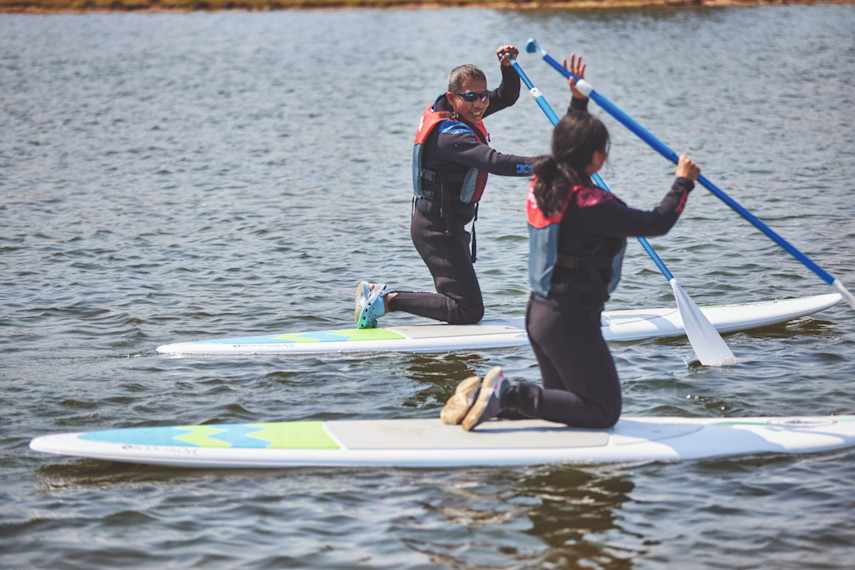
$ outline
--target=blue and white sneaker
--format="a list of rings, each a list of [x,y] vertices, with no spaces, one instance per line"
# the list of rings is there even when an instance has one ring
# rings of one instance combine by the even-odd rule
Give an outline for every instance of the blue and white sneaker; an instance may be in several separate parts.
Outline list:
[[[379,284],[366,295],[366,287],[370,290],[370,286],[365,282],[360,282],[357,289],[355,317],[357,328],[363,329],[368,328],[373,328],[377,326],[377,319],[385,315],[385,306],[383,297],[388,293],[392,293],[395,291],[384,284]]]
[[[503,375],[501,367],[497,366],[489,371],[482,381],[478,395],[474,403],[466,414],[462,421],[463,430],[470,431],[485,421],[496,416],[501,410],[501,398],[505,391],[511,386],[511,382]]]
[[[452,425],[460,424],[475,402],[478,396],[481,386],[481,378],[477,376],[472,376],[460,382],[456,388],[455,392],[447,401],[440,413],[440,418],[443,424]]]
[[[355,297],[355,310],[354,317],[356,322],[359,323],[359,317],[371,293],[370,284],[366,281],[360,281],[357,286]]]

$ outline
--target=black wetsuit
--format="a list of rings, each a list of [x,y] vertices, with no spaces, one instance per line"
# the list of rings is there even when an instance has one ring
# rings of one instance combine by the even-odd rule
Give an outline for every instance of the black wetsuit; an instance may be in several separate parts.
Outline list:
[[[425,142],[422,157],[423,167],[458,181],[444,184],[443,190],[450,194],[443,203],[439,186],[422,182],[429,197],[415,198],[411,226],[411,237],[416,248],[433,276],[436,293],[399,291],[389,302],[389,311],[402,311],[453,324],[473,324],[480,321],[484,312],[484,305],[470,250],[470,233],[463,227],[472,221],[476,214],[477,204],[463,204],[459,198],[463,175],[472,168],[499,175],[512,176],[529,176],[534,158],[499,153],[478,139],[474,133],[476,127],[469,125],[470,129],[461,128],[462,118],[458,118],[456,127],[444,129],[436,127]],[[499,87],[489,93],[489,104],[485,117],[514,104],[519,97],[520,81],[513,68],[502,66],[502,81]],[[443,96],[437,101],[436,110],[452,111],[451,106]]]
[[[513,384],[502,396],[502,416],[538,418],[584,428],[608,428],[615,424],[620,415],[622,403],[620,384],[614,362],[601,331],[601,313],[609,296],[607,288],[612,276],[610,266],[606,263],[595,276],[586,268],[555,267],[547,297],[532,291],[526,313],[526,329],[541,370],[542,386],[525,382]],[[626,237],[663,235],[675,224],[694,185],[690,178],[677,178],[668,193],[653,211],[633,210],[613,196],[600,189],[583,188],[575,190],[560,222],[560,231],[557,248],[560,254],[574,257],[616,255]]]

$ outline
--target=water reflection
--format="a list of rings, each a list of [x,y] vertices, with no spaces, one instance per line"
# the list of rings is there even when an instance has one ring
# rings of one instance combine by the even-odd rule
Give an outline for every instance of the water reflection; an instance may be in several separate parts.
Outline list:
[[[399,539],[410,548],[428,556],[432,562],[455,568],[505,568],[630,567],[632,557],[644,550],[640,537],[622,530],[618,513],[635,486],[627,475],[611,468],[551,466],[529,468],[516,471],[474,470],[458,478],[442,482],[430,501],[421,503],[425,516],[408,521],[408,531]],[[427,538],[436,534],[436,528],[443,528],[441,541]]]
[[[198,517],[208,513],[278,527],[275,536],[260,539],[265,556],[291,558],[298,552],[316,547],[298,547],[287,538],[297,537],[317,546],[319,556],[346,557],[350,551],[363,551],[368,543],[374,544],[370,561],[383,564],[385,552],[395,552],[400,545],[434,563],[453,568],[565,568],[569,567],[630,568],[632,559],[645,551],[644,537],[622,527],[620,513],[636,486],[631,476],[616,466],[581,467],[545,466],[502,469],[486,468],[439,470],[367,469],[203,470],[120,464],[80,459],[67,464],[44,466],[36,470],[40,503],[46,512],[77,513],[87,505],[94,492],[113,491],[98,510],[113,514],[101,520],[86,520],[92,532],[109,532],[118,519],[130,522],[140,516],[158,517],[176,528],[199,525]],[[193,497],[226,487],[232,491],[217,494],[202,504]],[[364,532],[366,524],[375,529],[384,528],[383,538]],[[351,546],[336,543],[335,535],[348,536]],[[193,505],[189,511],[176,507]]]

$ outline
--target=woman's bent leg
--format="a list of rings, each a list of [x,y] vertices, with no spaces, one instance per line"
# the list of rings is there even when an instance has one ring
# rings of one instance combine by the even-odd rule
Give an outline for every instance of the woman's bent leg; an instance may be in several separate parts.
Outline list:
[[[600,308],[584,304],[582,299],[561,303],[537,297],[529,301],[526,321],[530,340],[542,372],[543,387],[530,383],[517,383],[506,394],[502,403],[525,416],[539,418],[578,427],[600,428],[611,427],[619,417],[622,403],[619,381],[615,365],[600,329]]]

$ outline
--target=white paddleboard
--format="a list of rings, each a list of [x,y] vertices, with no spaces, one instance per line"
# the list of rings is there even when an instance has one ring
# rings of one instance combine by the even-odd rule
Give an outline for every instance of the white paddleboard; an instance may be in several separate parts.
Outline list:
[[[243,355],[264,354],[291,355],[342,352],[396,351],[403,352],[435,352],[498,348],[526,345],[528,340],[523,317],[503,320],[486,320],[474,325],[424,324],[383,328],[329,330],[203,340],[165,345],[157,348],[159,353],[184,355]],[[751,303],[701,307],[701,311],[719,332],[734,332],[781,323],[821,311],[841,301],[839,293],[818,296]],[[607,311],[602,314],[602,332],[606,341],[615,342],[679,336],[686,334],[682,318],[677,308]]]
[[[673,461],[767,453],[793,454],[825,451],[855,446],[855,416],[831,416],[823,417],[688,418],[672,417],[624,417],[610,430],[577,429],[538,420],[491,420],[471,432],[440,423],[440,419],[349,420],[129,428],[36,437],[29,445],[34,451],[111,461],[185,467],[274,468],[316,466],[333,467],[447,467],[487,465],[498,466],[561,463],[594,463],[644,461]]]

